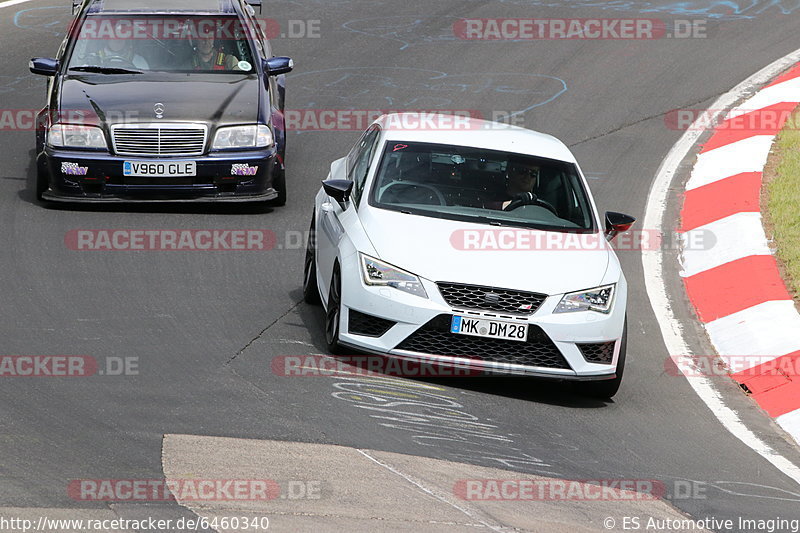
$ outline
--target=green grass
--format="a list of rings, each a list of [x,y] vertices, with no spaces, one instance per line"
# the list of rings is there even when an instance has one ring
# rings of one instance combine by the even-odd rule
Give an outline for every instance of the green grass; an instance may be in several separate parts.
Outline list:
[[[776,175],[766,186],[767,199],[766,206],[768,221],[774,226],[774,238],[777,245],[777,255],[784,267],[784,271],[788,275],[787,284],[796,296],[800,296],[800,108],[797,109],[779,136],[775,145],[777,162]]]

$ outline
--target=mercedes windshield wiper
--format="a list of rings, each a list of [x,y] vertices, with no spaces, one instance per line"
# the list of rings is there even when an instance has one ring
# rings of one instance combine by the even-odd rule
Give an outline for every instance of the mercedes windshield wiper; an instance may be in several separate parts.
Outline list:
[[[67,70],[72,71],[87,72],[105,74],[141,74],[143,71],[112,67],[108,67],[84,65],[84,66],[71,67]]]

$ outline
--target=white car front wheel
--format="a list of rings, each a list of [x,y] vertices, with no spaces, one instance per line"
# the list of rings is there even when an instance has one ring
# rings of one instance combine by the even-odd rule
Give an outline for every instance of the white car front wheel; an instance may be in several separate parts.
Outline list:
[[[328,349],[332,354],[337,354],[340,348],[339,344],[341,315],[341,276],[339,264],[336,263],[332,274],[327,304],[325,329],[326,341]]]
[[[320,304],[321,302],[317,280],[316,253],[316,239],[314,219],[313,215],[308,237],[304,265],[303,296],[305,302],[309,304],[316,305]]]

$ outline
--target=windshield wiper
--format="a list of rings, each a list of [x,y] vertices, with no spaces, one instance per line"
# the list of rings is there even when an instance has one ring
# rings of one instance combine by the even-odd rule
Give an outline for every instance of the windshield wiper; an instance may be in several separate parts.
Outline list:
[[[143,71],[112,67],[106,67],[85,65],[81,66],[71,67],[67,70],[74,71],[95,73],[106,74],[141,74]]]
[[[465,217],[469,217],[470,221],[478,222],[497,227],[528,227],[524,225],[516,224],[511,221],[499,220],[485,216],[477,215],[464,215]],[[443,218],[448,219],[441,212],[425,210],[420,210],[416,209],[412,210],[399,208],[398,211],[403,214],[422,216],[432,216],[436,218]]]

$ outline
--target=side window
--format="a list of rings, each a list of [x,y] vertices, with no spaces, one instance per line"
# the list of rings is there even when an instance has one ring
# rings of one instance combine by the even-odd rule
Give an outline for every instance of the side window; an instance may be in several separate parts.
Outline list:
[[[352,162],[348,157],[348,179],[354,180],[353,195],[356,204],[360,200],[370,168],[370,163],[374,156],[378,140],[380,136],[380,129],[376,127],[372,127],[362,138],[351,153],[353,157]]]
[[[80,22],[78,18],[73,18],[69,26],[69,30],[61,43],[56,56],[61,62],[63,64],[65,61],[65,52],[69,43],[70,37],[79,35]]]
[[[356,144],[352,148],[347,157],[346,167],[346,171],[348,179],[352,179],[353,169],[364,145],[364,141],[370,132],[368,131],[363,133]]]

